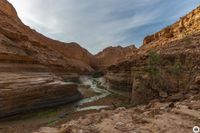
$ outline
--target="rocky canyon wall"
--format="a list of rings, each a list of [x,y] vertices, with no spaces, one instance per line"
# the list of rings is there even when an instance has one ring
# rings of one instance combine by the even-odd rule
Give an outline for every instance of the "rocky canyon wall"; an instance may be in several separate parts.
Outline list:
[[[182,39],[189,35],[195,34],[196,33],[200,31],[200,6],[189,13],[185,16],[180,18],[180,20],[173,24],[152,35],[145,37],[142,48],[153,47],[154,47],[158,46],[163,45],[172,41]]]
[[[0,3],[0,10],[5,14],[6,14],[11,17],[16,18],[17,18],[17,13],[12,5],[10,5],[10,3],[5,0],[1,0]]]
[[[74,83],[68,83],[64,82],[57,76],[51,73],[45,72],[36,73],[34,72],[25,72],[21,73],[1,72],[0,75],[0,88],[1,86],[0,93],[0,118],[1,118],[13,115],[20,113],[24,113],[28,111],[32,112],[34,109],[38,109],[47,107],[51,107],[68,103],[73,102],[81,98],[82,97],[80,93],[77,89],[77,85]]]
[[[140,87],[149,80],[147,76],[146,70],[148,66],[148,61],[149,51],[153,50],[161,56],[162,56],[164,62],[161,66],[167,69],[171,68],[176,61],[174,60],[180,60],[180,56],[186,63],[181,66],[186,68],[187,67],[196,64],[190,60],[196,61],[199,57],[200,49],[200,29],[199,25],[200,21],[200,6],[198,8],[192,11],[192,12],[181,18],[181,20],[170,26],[153,35],[149,36],[144,39],[144,45],[139,49],[135,55],[131,56],[131,58],[127,60],[111,66],[107,68],[107,72],[106,77],[108,83],[111,89],[119,89],[130,90],[135,86],[137,86],[133,91],[134,101],[137,103],[147,101],[153,97],[155,97],[154,94],[158,96],[168,93],[167,90],[159,90],[156,92],[162,94],[157,94],[152,91],[152,95],[148,95],[144,96],[145,92],[151,94],[152,90],[144,87],[142,92],[141,89],[136,89],[139,85]],[[184,69],[183,73],[187,74],[189,71],[189,69]],[[119,86],[114,84],[119,84],[124,86]],[[171,66],[170,63],[168,63],[171,62]],[[193,57],[191,58],[188,57]]]
[[[119,46],[115,47],[109,47],[100,52],[96,55],[95,54],[96,60],[95,64],[96,68],[103,69],[104,69],[110,66],[121,62],[125,60],[128,60],[132,55],[136,54],[138,49],[133,45],[129,45],[131,46],[123,47]]]
[[[12,5],[8,1],[4,0],[0,0],[0,117],[4,117],[15,114],[28,111],[30,110],[53,106],[71,102],[80,99],[81,95],[78,90],[76,83],[70,81],[78,81],[78,74],[89,73],[94,71],[92,67],[92,63],[93,57],[89,52],[81,47],[76,43],[65,43],[50,39],[46,37],[22,23],[18,17],[17,13]]]
[[[0,26],[1,24],[0,31],[0,42],[1,40],[0,46],[1,48],[0,53],[3,57],[5,55],[11,62],[15,60],[14,58],[16,57],[16,61],[21,62],[32,61],[34,65],[36,63],[48,66],[50,68],[58,68],[57,70],[67,71],[79,73],[80,72],[89,72],[93,71],[90,65],[92,65],[93,56],[86,50],[82,48],[76,43],[65,43],[50,39],[37,32],[29,27],[23,24],[20,19],[19,19],[15,10],[11,4],[5,0],[2,0],[0,4]],[[55,70],[57,69],[52,69]]]

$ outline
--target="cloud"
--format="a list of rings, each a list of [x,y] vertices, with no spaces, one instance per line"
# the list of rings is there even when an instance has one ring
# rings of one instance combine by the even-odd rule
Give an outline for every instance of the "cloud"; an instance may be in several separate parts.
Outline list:
[[[77,42],[83,47],[87,48],[90,52],[95,53],[110,45],[115,46],[120,44],[124,46],[135,43],[139,46],[146,35],[151,34],[168,25],[174,22],[180,17],[191,10],[199,5],[200,1],[198,0],[189,1],[177,0],[176,1],[172,0],[165,1],[161,0],[83,0],[44,0],[36,0],[32,1],[28,0],[22,0],[18,1],[14,0],[9,0],[16,8],[20,17],[24,23],[28,25],[47,36],[56,39],[67,42]]]

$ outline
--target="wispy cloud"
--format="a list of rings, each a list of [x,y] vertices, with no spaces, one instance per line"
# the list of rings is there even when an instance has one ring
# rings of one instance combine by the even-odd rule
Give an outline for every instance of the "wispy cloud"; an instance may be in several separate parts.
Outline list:
[[[24,23],[30,26],[40,32],[52,38],[68,42],[74,41],[79,43],[82,46],[86,48],[93,53],[95,53],[108,46],[113,44],[113,46],[122,44],[124,46],[135,43],[138,47],[146,35],[157,31],[161,28],[172,23],[173,22],[183,15],[199,5],[200,1],[198,0],[187,1],[179,0],[170,0],[166,1],[160,0],[83,0],[44,0],[33,0],[35,1],[23,0],[18,1],[14,0],[9,0],[16,8],[20,17]]]

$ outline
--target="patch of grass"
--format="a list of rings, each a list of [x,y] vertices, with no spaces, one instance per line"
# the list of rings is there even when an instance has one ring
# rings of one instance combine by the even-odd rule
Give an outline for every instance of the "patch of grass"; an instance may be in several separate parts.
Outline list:
[[[51,109],[49,110],[43,111],[36,114],[35,116],[40,118],[43,117],[49,117],[56,114],[57,112],[57,110],[55,109]]]
[[[58,120],[52,120],[54,121],[49,121],[47,125],[48,126],[54,126]]]
[[[42,118],[47,118],[53,115],[56,115],[57,111],[56,109],[48,109],[43,110],[36,110],[35,112],[31,112],[15,115],[17,116],[13,116],[3,119],[6,121],[12,121],[25,120],[29,119]]]

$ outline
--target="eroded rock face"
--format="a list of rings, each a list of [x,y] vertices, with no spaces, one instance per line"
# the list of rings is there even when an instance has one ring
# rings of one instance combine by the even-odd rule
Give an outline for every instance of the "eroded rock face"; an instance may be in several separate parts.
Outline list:
[[[131,92],[132,88],[132,79],[133,81],[132,74],[132,66],[134,66],[136,64],[142,64],[143,62],[143,58],[139,56],[135,56],[130,59],[111,66],[106,69],[107,72],[105,76],[107,82],[108,88],[112,89],[123,90],[123,91],[127,91]]]
[[[107,81],[110,86],[110,88],[114,89],[116,88],[115,83],[122,84],[126,83],[123,88],[125,90],[129,89],[131,85],[133,90],[132,93],[133,97],[136,104],[148,102],[151,98],[160,97],[164,98],[171,94],[176,92],[171,92],[172,90],[163,89],[152,90],[147,86],[143,86],[146,81],[149,81],[148,73],[145,69],[148,69],[148,59],[149,51],[153,49],[159,54],[163,57],[163,63],[161,67],[166,70],[172,68],[174,63],[178,60],[181,61],[184,69],[183,76],[185,72],[186,75],[191,71],[187,68],[197,63],[194,62],[197,61],[200,56],[199,54],[200,50],[200,36],[199,17],[200,13],[199,11],[199,7],[184,17],[179,21],[171,26],[168,27],[155,34],[150,37],[147,37],[144,41],[144,45],[136,52],[135,56],[131,56],[131,58],[127,60],[111,66],[107,68],[107,75],[108,79]],[[181,25],[185,27],[184,31],[180,32],[180,28],[178,25],[182,22],[183,24]],[[195,71],[195,75],[199,75],[199,71]],[[118,76],[122,74],[127,76]],[[111,79],[110,73],[113,77]],[[174,82],[176,80],[170,79]],[[178,90],[183,92],[185,90]],[[178,91],[175,88],[174,91]]]
[[[14,8],[10,3],[5,0],[1,0],[0,3],[0,10],[4,13],[12,17],[18,18],[17,17],[17,13]]]
[[[109,72],[111,73],[107,73],[105,77],[106,79],[107,84],[110,89],[118,90],[122,91],[126,91],[131,92],[132,88],[131,71],[130,73],[120,72],[122,73],[118,72],[120,73],[115,73]]]
[[[141,55],[130,60],[110,67],[106,70],[108,71],[106,75],[107,81],[110,88],[113,89],[123,88],[123,90],[131,90],[132,87],[132,102],[135,104],[141,104],[148,103],[152,99],[165,99],[169,96],[178,93],[177,95],[171,99],[175,100],[183,98],[183,93],[186,93],[192,89],[197,89],[199,81],[198,78],[200,74],[199,64],[200,39],[200,35],[196,36],[192,36],[192,39],[196,38],[196,40],[191,40],[195,42],[192,42],[184,46],[177,43],[173,44],[173,47],[164,48],[165,51],[158,49],[160,60],[157,70],[159,70],[157,77],[152,75],[149,71],[155,70],[150,66],[148,53],[147,55]],[[176,66],[177,62],[180,65],[179,70],[182,72],[178,74],[173,74],[174,70],[177,70]],[[181,41],[183,43],[189,39],[189,37]],[[196,41],[199,41],[197,44]]]
[[[50,39],[24,25],[19,19],[15,10],[11,4],[5,0],[2,0],[0,3],[0,55],[2,55],[2,61],[5,56],[12,62],[16,58],[16,62],[24,63],[28,60],[33,63],[36,63],[48,66],[54,70],[58,70],[74,72],[80,73],[93,71],[92,64],[93,56],[86,50],[82,48],[76,43],[65,43]]]
[[[5,0],[1,0],[0,3],[0,117],[4,117],[15,114],[35,109],[54,106],[62,104],[67,103],[80,99],[81,97],[76,84],[70,82],[75,82],[79,80],[78,74],[83,73],[88,73],[93,71],[92,64],[93,56],[86,50],[81,47],[75,43],[65,43],[50,39],[46,37],[27,26],[22,23],[20,19],[19,19],[15,10],[11,4]]]
[[[77,85],[73,83],[68,83],[64,82],[58,77],[51,73],[47,72],[22,72],[24,73],[16,72],[1,72],[0,77],[0,85],[1,89],[0,90],[0,118],[20,113],[28,111],[33,111],[33,109],[37,109],[46,107],[50,107],[67,103],[77,100],[81,98],[81,94],[79,93],[77,89]]]
[[[105,49],[101,52],[96,55],[95,56],[97,61],[96,62],[96,66],[97,68],[101,68],[103,69],[110,66],[118,63],[128,59],[133,55],[136,54],[137,50],[137,48],[133,45],[131,45],[127,47],[120,47],[122,46],[114,47],[109,47]]]
[[[12,63],[8,61],[7,63],[0,63],[0,102],[0,118],[28,111],[33,111],[34,109],[38,109],[46,107],[51,107],[72,102],[77,100],[82,97],[77,87],[76,83],[79,79],[78,74],[68,73],[52,73],[48,68],[43,65],[23,63],[21,65],[18,61],[17,63],[12,62]]]
[[[200,31],[200,24],[199,26],[200,20],[200,7],[197,8],[185,16],[183,17],[178,21],[172,25],[171,25],[156,33],[152,35],[146,37],[143,42],[143,48],[150,47],[157,47],[154,45],[160,45],[168,43],[168,42],[184,38],[189,35],[191,35]]]

